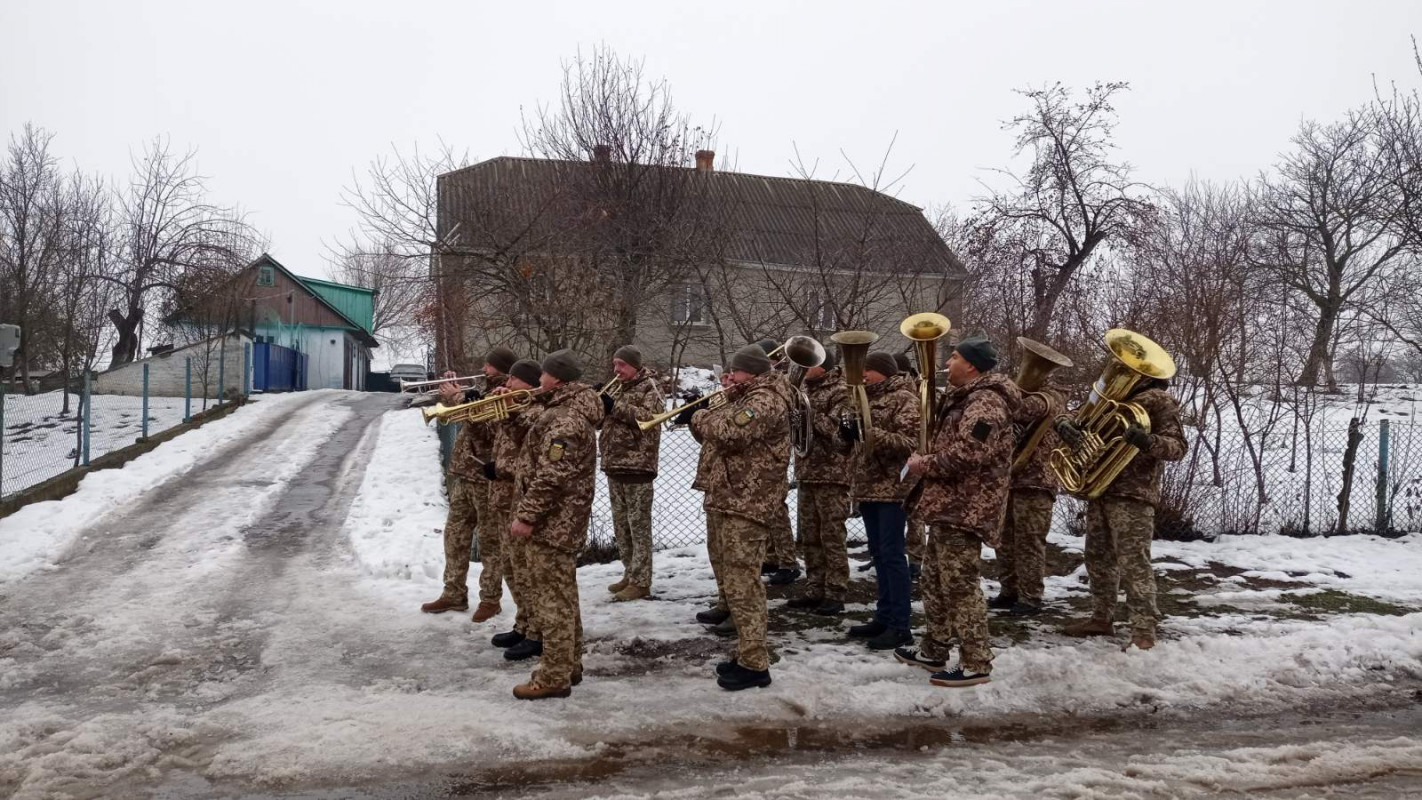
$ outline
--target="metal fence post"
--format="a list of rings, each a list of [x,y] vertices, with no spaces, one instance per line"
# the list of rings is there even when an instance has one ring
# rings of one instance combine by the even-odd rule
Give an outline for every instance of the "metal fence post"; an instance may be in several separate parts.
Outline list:
[[[191,405],[192,373],[191,356],[185,359],[185,402],[183,423],[191,422]]]
[[[1376,481],[1376,511],[1375,532],[1382,533],[1390,530],[1389,483],[1390,433],[1388,420],[1381,420],[1380,425],[1378,451],[1378,469]]]
[[[84,375],[83,398],[84,415],[82,426],[82,463],[86,468],[90,462],[91,426],[92,409],[91,376],[87,368]]]
[[[4,371],[0,369],[0,497],[4,497],[3,486],[3,447],[5,435],[4,415],[7,393],[7,383],[4,378]],[[67,382],[63,389],[66,392],[68,388]]]
[[[224,337],[219,347],[219,369],[217,393],[217,404],[220,406],[223,402],[223,398],[225,387],[225,351],[226,337]]]
[[[251,348],[252,346],[250,342],[243,342],[243,398],[249,398],[251,391]]]
[[[141,427],[142,432],[140,441],[148,439],[149,429],[149,393],[150,365],[146,362],[143,366],[143,376],[142,399],[141,414],[142,418]]]

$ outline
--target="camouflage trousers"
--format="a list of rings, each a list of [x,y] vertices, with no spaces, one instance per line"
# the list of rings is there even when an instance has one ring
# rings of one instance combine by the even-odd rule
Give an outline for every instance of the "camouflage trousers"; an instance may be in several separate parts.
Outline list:
[[[908,559],[911,563],[922,564],[925,556],[926,538],[926,527],[911,520],[907,523],[905,536],[906,544],[906,552]]]
[[[1106,498],[1088,502],[1085,558],[1093,604],[1093,616],[1110,620],[1114,615],[1120,584],[1124,583],[1133,634],[1154,638],[1158,615],[1155,578],[1151,562],[1151,543],[1154,531],[1154,507],[1148,503],[1124,498]]]
[[[608,485],[617,551],[624,567],[624,577],[629,585],[650,588],[652,580],[653,549],[651,519],[654,493],[652,482],[623,482],[609,477]]]
[[[1044,598],[1045,546],[1051,523],[1055,497],[1052,493],[1041,490],[1013,490],[1010,495],[1001,544],[996,553],[1000,573],[1001,591],[1005,595],[1039,603]]]
[[[542,635],[543,651],[538,665],[532,675],[532,681],[542,686],[557,688],[570,687],[572,675],[582,666],[583,634],[576,570],[577,556],[534,540],[524,540],[530,574],[529,589],[531,597],[532,624]]]
[[[765,587],[760,577],[761,566],[764,562],[770,531],[767,527],[744,518],[707,510],[707,544],[713,571],[721,594],[721,603],[729,611],[737,629],[738,639],[736,661],[747,669],[766,670],[770,664],[767,643],[768,614]]]
[[[956,633],[961,643],[960,664],[964,670],[983,673],[991,672],[992,653],[989,643],[987,607],[980,583],[981,540],[972,533],[958,529],[934,525],[929,530],[920,580],[928,634],[920,644],[922,655],[934,659],[947,659],[950,654],[949,644]]]
[[[843,601],[849,582],[849,571],[846,544],[846,520],[850,511],[849,487],[835,484],[801,483],[797,491],[797,533],[804,554],[807,580],[806,596]]]
[[[769,560],[780,568],[789,569],[798,568],[795,536],[791,524],[788,508],[788,501],[783,501],[781,506],[769,528],[770,541],[768,547],[770,556]]]
[[[464,602],[469,598],[467,581],[472,552],[473,538],[482,516],[480,512],[487,501],[487,483],[468,479],[450,474],[446,481],[449,507],[443,534],[445,557],[443,598]]]
[[[508,586],[516,608],[516,613],[513,630],[525,634],[529,639],[540,640],[540,635],[531,623],[530,568],[528,561],[529,540],[514,538],[508,533],[517,496],[513,482],[500,480],[491,484],[490,497],[490,526],[501,533],[500,551],[503,569],[503,577]]]

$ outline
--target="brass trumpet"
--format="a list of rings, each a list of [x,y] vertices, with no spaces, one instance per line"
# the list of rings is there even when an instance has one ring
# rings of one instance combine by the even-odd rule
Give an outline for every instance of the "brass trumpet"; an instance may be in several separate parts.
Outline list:
[[[441,424],[462,423],[475,424],[504,421],[514,414],[526,409],[543,390],[539,389],[523,389],[494,394],[473,402],[452,406],[440,404],[421,410],[426,425],[437,419]]]
[[[921,379],[919,388],[921,421],[920,420],[919,453],[924,454],[930,453],[930,439],[935,421],[937,401],[936,383],[937,363],[937,342],[951,330],[951,321],[945,316],[931,311],[911,315],[903,320],[900,326],[900,333],[914,343]]]

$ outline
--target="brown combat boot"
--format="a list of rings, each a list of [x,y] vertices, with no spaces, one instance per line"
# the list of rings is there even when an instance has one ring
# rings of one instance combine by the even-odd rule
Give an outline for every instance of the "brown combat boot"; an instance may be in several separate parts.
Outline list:
[[[629,584],[615,595],[613,599],[618,602],[644,599],[650,597],[650,588],[633,584]]]
[[[1130,643],[1122,650],[1128,650],[1133,647],[1143,651],[1152,649],[1155,645],[1155,640],[1153,636],[1141,633],[1137,633],[1132,636]]]
[[[501,607],[499,603],[480,602],[472,617],[472,621],[476,623],[481,623],[495,616],[501,611]]]
[[[467,611],[469,607],[467,599],[461,600],[456,600],[443,596],[434,601],[428,603],[422,604],[421,611],[425,613],[437,614],[449,611]]]
[[[583,671],[581,667],[577,667],[572,674],[570,682],[573,687],[580,685],[583,679]]]
[[[568,698],[571,694],[571,686],[562,688],[546,687],[532,681],[514,686],[513,693],[517,699],[529,700],[551,698]]]
[[[1113,623],[1109,620],[1093,616],[1089,619],[1065,626],[1062,630],[1063,634],[1074,637],[1107,636],[1113,635],[1114,631]]]
[[[608,593],[617,594],[626,589],[629,584],[629,580],[625,577],[607,587]]]

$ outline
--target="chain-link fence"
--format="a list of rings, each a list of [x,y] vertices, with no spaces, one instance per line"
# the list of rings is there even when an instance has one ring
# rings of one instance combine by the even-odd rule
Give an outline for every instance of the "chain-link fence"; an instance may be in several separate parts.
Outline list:
[[[185,359],[169,367],[177,375],[169,384],[176,389],[160,389],[148,363],[131,364],[121,370],[83,377],[76,386],[26,395],[0,384],[0,392],[4,392],[0,415],[0,499],[6,498],[75,468],[88,466],[96,459],[188,421],[194,415],[225,402],[215,387],[238,382],[244,395],[251,391],[247,377],[250,357],[244,352],[242,364],[220,365],[220,370],[232,369],[233,382],[220,377],[206,389],[194,359]]]

